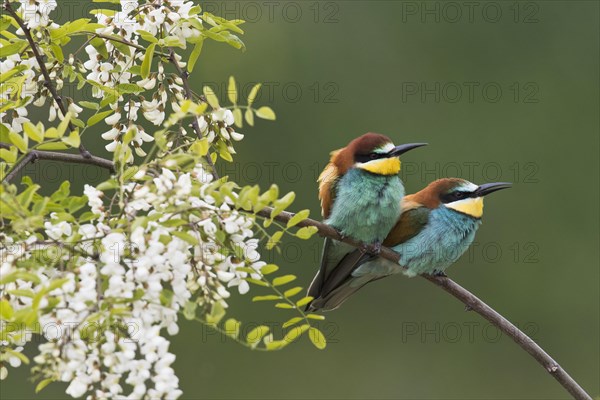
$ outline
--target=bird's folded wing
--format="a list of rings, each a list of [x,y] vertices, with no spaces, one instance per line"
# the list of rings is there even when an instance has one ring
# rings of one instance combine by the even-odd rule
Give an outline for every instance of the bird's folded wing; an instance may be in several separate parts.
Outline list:
[[[410,200],[403,201],[402,207],[402,213],[397,223],[392,229],[382,244],[388,247],[392,247],[405,242],[415,236],[427,225],[430,215],[431,209]]]

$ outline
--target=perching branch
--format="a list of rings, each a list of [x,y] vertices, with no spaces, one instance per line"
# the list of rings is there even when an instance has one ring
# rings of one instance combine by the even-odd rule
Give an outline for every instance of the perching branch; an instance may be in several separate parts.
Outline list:
[[[193,101],[193,92],[190,87],[188,79],[189,73],[183,70],[179,65],[177,60],[175,56],[175,52],[171,48],[170,53],[169,60],[173,66],[174,66],[182,80],[186,99]],[[211,157],[210,152],[204,157],[210,169],[215,180],[220,178]],[[196,117],[194,117],[192,124],[194,130],[198,138],[200,139],[202,138],[202,134]]]
[[[11,171],[6,176],[3,180],[3,182],[10,182],[29,162],[33,162],[36,160],[48,160],[93,165],[107,169],[112,172],[115,172],[113,162],[107,159],[91,155],[89,157],[79,154],[64,153],[51,151],[31,150],[23,157],[19,163],[15,165]],[[0,147],[5,147],[5,143],[0,143]]]
[[[577,400],[593,400],[585,391],[556,361],[528,336],[508,320],[469,291],[447,277],[421,275],[421,276],[444,290],[465,304],[467,308],[476,312],[512,339],[524,350],[528,353],[548,372]],[[32,150],[13,169],[6,177],[5,181],[9,181],[28,163],[37,159],[96,165],[114,172],[114,164],[109,160],[93,156],[87,158],[82,155],[46,151]],[[301,227],[313,226],[317,228],[320,235],[360,248],[362,243],[347,237],[342,237],[339,232],[327,224],[310,219],[305,219],[296,226]],[[400,255],[386,247],[382,247],[379,256],[397,263]],[[280,222],[287,223],[295,214],[283,211],[273,218]],[[267,207],[257,213],[260,217],[271,218],[272,208]],[[218,179],[218,175],[215,166],[208,156],[214,177]],[[4,143],[0,143],[0,147],[6,147]]]
[[[67,115],[67,109],[63,102],[54,85],[47,68],[32,35],[30,30],[24,22],[15,11],[8,0],[4,2],[4,9],[14,18],[16,22],[23,31],[26,38],[33,52],[41,72],[44,78],[44,84],[50,92],[54,100],[62,113],[63,117]],[[85,148],[81,142],[79,149],[81,155],[86,158],[92,157],[91,153],[85,149]],[[71,122],[68,126],[70,131],[74,131],[76,129]]]
[[[476,312],[512,339],[524,350],[528,353],[568,391],[576,400],[592,400],[591,396],[587,394],[584,390],[568,373],[535,342],[508,320],[469,291],[447,277],[421,275],[421,276],[444,290],[465,304],[467,308]],[[350,238],[342,238],[335,229],[323,223],[307,218],[296,226],[300,227],[313,226],[317,228],[319,235],[343,242],[355,247],[359,247],[363,244]],[[380,256],[398,264],[399,254],[388,248],[382,246]],[[275,216],[275,220],[286,223],[293,217],[294,213],[283,212]],[[271,218],[271,208],[266,208],[258,212],[261,217]]]

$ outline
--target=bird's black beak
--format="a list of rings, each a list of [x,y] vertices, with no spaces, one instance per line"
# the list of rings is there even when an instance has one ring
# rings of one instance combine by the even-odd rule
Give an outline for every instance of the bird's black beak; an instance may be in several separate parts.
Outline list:
[[[410,144],[405,144],[394,147],[387,155],[387,157],[396,157],[413,149],[420,147],[426,146],[428,144],[426,143],[412,143]]]
[[[489,183],[481,185],[474,192],[477,197],[481,197],[496,191],[504,189],[509,188],[513,185],[512,184],[507,182],[498,182],[494,183]]]

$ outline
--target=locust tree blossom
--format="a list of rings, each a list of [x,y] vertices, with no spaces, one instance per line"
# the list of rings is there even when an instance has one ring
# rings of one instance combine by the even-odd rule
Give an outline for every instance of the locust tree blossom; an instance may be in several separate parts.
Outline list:
[[[0,209],[0,379],[10,379],[10,369],[30,364],[39,391],[52,382],[67,382],[66,394],[75,398],[116,398],[177,399],[181,394],[169,338],[178,334],[181,317],[204,324],[251,349],[279,350],[307,332],[317,347],[324,347],[324,337],[312,324],[322,318],[300,311],[310,298],[301,296],[302,287],[284,287],[296,279],[292,274],[275,274],[279,267],[266,262],[262,255],[289,234],[306,240],[315,230],[310,228],[294,229],[309,214],[306,209],[283,226],[273,219],[291,204],[295,194],[280,195],[276,184],[263,192],[256,186],[243,186],[226,178],[216,179],[212,163],[233,161],[234,143],[245,137],[238,129],[254,125],[254,118],[275,119],[269,107],[253,107],[260,85],[255,86],[242,107],[234,78],[230,78],[226,106],[208,86],[195,93],[190,87],[188,79],[205,40],[215,40],[242,49],[240,20],[229,21],[202,11],[201,7],[188,0],[106,2],[88,18],[57,25],[50,17],[61,3],[48,0],[18,0],[4,3],[7,12],[0,17],[3,54],[0,66],[2,77],[0,120]],[[45,184],[24,176],[20,187],[7,180],[41,149],[63,158],[69,148],[82,152],[78,161],[107,168],[111,172],[105,181],[85,184],[82,193],[71,193],[70,182],[65,180],[53,194],[42,195]],[[238,320],[223,317],[230,312],[230,297],[258,291],[254,301],[267,301],[294,314],[277,334],[262,324],[244,333]],[[82,141],[88,138],[102,142],[113,158],[101,162],[82,151]],[[48,121],[33,121],[34,107],[41,108]],[[29,360],[23,349],[37,345],[36,354]],[[75,85],[73,98],[61,93],[69,85]],[[187,59],[177,52],[190,48],[190,55]]]

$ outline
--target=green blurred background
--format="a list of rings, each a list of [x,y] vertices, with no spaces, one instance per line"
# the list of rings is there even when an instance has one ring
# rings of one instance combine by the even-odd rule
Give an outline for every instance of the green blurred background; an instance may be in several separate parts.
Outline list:
[[[397,143],[427,141],[431,146],[407,154],[402,161],[407,192],[415,192],[437,177],[458,176],[479,183],[501,180],[515,182],[514,188],[487,198],[484,223],[471,250],[450,269],[448,274],[531,335],[594,396],[600,395],[599,294],[599,3],[595,1],[474,2],[328,1],[263,2],[202,2],[205,9],[225,17],[246,19],[245,54],[219,43],[208,43],[191,79],[197,91],[204,84],[212,85],[223,99],[228,75],[235,75],[245,95],[254,82],[265,82],[258,104],[271,106],[277,113],[277,122],[259,121],[254,128],[244,127],[246,139],[237,146],[237,163],[218,167],[242,184],[279,185],[283,192],[295,190],[297,197],[292,209],[311,208],[313,217],[320,215],[315,181],[330,152],[368,130],[388,134]],[[246,399],[315,398],[472,399],[566,399],[569,395],[531,357],[476,314],[463,311],[463,305],[425,280],[393,277],[368,286],[320,325],[330,341],[325,351],[315,350],[306,337],[278,353],[252,352],[195,323],[183,322],[181,332],[171,341],[184,398]],[[265,253],[265,257],[279,263],[285,272],[297,274],[302,284],[307,286],[316,270],[322,240],[285,242],[281,256]],[[105,175],[94,169],[40,162],[26,170],[39,181],[58,183],[67,176],[78,191],[86,181],[99,182]],[[233,295],[230,315],[249,324],[282,322],[291,316],[289,312]],[[33,398],[27,367],[16,370],[2,384],[2,398]],[[64,398],[64,386],[56,384],[46,388],[39,398]],[[105,154],[103,140],[89,138],[89,147],[99,154]],[[71,6],[62,19],[87,8]]]

